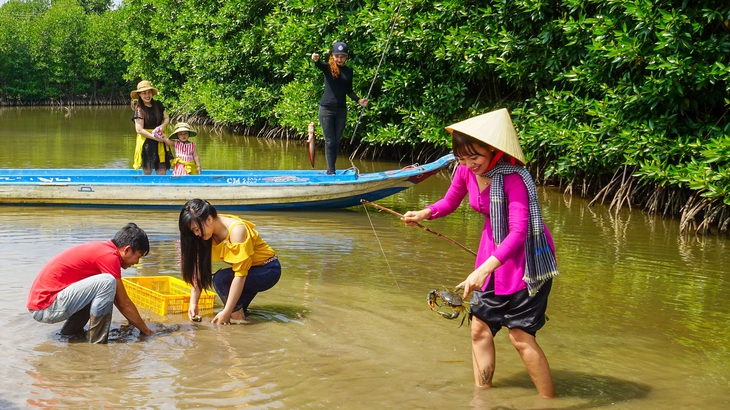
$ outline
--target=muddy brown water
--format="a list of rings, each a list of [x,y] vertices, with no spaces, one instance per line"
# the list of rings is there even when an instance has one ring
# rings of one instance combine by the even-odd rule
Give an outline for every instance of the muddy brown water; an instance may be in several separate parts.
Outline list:
[[[262,236],[277,250],[283,265],[283,278],[275,288],[256,297],[251,307],[254,315],[249,324],[225,326],[189,322],[182,314],[163,317],[142,311],[157,333],[143,338],[115,311],[110,345],[94,346],[58,335],[59,326],[35,323],[24,308],[29,287],[40,267],[57,252],[84,241],[109,239],[123,224],[133,220],[148,232],[153,252],[123,275],[179,275],[176,211],[0,206],[0,307],[2,311],[0,408],[281,409],[527,409],[730,409],[730,306],[729,239],[679,235],[677,223],[626,210],[615,215],[602,206],[588,207],[585,200],[562,196],[556,189],[539,189],[545,218],[555,238],[561,274],[556,280],[548,309],[549,321],[537,336],[550,361],[558,399],[540,400],[505,331],[497,335],[497,367],[492,390],[473,388],[469,330],[430,311],[425,301],[428,290],[457,284],[472,270],[473,258],[460,248],[422,230],[405,228],[393,215],[362,207],[328,212],[253,212],[240,215],[255,222]],[[0,167],[130,167],[133,140],[129,109],[121,106],[65,109],[43,108],[0,108]],[[308,156],[303,142],[267,140],[218,133],[201,126],[197,138],[204,168],[308,168]],[[429,227],[476,250],[483,220],[464,206],[448,218],[427,223]],[[448,186],[449,176],[444,173],[402,193],[378,202],[401,213],[437,200]],[[360,170],[380,170],[410,165],[358,160]],[[351,166],[343,155],[339,168]]]

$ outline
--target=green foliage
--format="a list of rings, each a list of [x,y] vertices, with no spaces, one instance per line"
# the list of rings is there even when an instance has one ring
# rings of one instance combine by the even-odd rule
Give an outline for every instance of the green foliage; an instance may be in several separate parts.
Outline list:
[[[82,85],[78,74],[81,72],[80,48],[82,43],[79,33],[83,33],[86,19],[85,10],[74,0],[56,0],[46,12],[39,18],[39,24],[34,27],[31,57],[35,64],[36,74],[40,74],[37,85],[50,99],[57,99],[63,96],[77,94],[74,89],[77,84]]]
[[[126,82],[122,79],[127,69],[127,64],[123,59],[121,52],[125,42],[124,38],[115,29],[109,29],[123,27],[125,23],[124,15],[118,11],[109,11],[102,14],[89,14],[86,20],[85,38],[80,48],[81,72],[81,85],[85,85],[84,93],[91,96],[102,95],[128,95],[129,91],[126,87]]]
[[[317,122],[316,112],[317,108],[317,101],[310,97],[316,93],[312,82],[305,82],[307,83],[292,82],[283,86],[281,90],[281,97],[275,105],[273,112],[279,123],[286,127],[294,129],[306,130],[309,122]]]
[[[253,83],[269,91],[260,95],[245,93],[246,103],[238,106],[232,102],[213,102],[202,104],[204,111],[221,124],[233,124],[243,118],[252,118],[248,125],[262,123],[302,130],[317,116],[317,102],[322,92],[322,75],[313,65],[309,56],[315,51],[327,59],[331,44],[341,39],[351,45],[350,64],[356,72],[354,88],[358,95],[366,96],[384,51],[385,58],[372,89],[370,109],[364,111],[358,138],[377,144],[412,145],[423,141],[438,145],[449,144],[443,126],[446,122],[495,104],[489,97],[497,81],[483,51],[484,10],[474,8],[472,2],[453,1],[441,4],[432,2],[404,3],[399,11],[397,1],[336,3],[310,0],[279,2],[250,1],[236,2],[197,2],[155,0],[124,3],[131,22],[125,53],[130,64],[128,79],[133,82],[145,77],[164,88],[164,100],[174,106],[184,89],[186,100],[194,95],[187,93],[205,83],[205,98],[217,95],[224,99],[242,100],[244,91]],[[355,124],[360,110],[352,101],[347,133]],[[381,132],[384,128],[399,131],[396,139]],[[392,40],[388,44],[390,29],[394,28]],[[245,106],[252,112],[242,112]],[[470,46],[465,55],[464,45]]]
[[[101,14],[110,9],[112,4],[112,0],[80,0],[79,3],[84,9],[87,13]]]
[[[726,157],[730,122],[726,120],[730,87],[730,4],[725,0],[523,0],[488,2],[469,0],[395,0],[334,2],[319,0],[125,0],[121,10],[94,14],[89,6],[103,1],[78,3],[72,0],[10,0],[0,11],[0,94],[13,98],[37,99],[92,92],[92,88],[107,87],[120,72],[133,84],[142,79],[151,80],[173,113],[206,115],[219,124],[279,126],[305,132],[307,123],[315,120],[323,85],[321,72],[313,66],[310,55],[317,51],[325,60],[334,41],[346,41],[352,50],[347,64],[355,69],[354,90],[360,97],[369,94],[371,106],[362,111],[350,100],[347,139],[358,125],[355,141],[402,148],[426,144],[446,149],[451,142],[443,126],[502,106],[511,109],[526,155],[546,177],[571,183],[611,177],[618,169],[633,169],[642,183],[697,191],[709,198],[727,199]],[[15,19],[20,12],[33,18]]]
[[[34,22],[49,6],[48,2],[43,0],[27,1],[11,0],[0,7],[0,95],[6,96],[10,98],[26,98],[31,99],[42,98],[40,90],[35,89],[34,85],[40,75],[35,72],[31,49],[34,38]]]
[[[546,175],[568,180],[610,174],[627,164],[638,170],[636,176],[646,183],[701,191],[702,195],[727,201],[728,183],[722,166],[709,164],[707,159],[717,157],[706,153],[720,151],[730,132],[730,123],[722,120],[728,110],[727,97],[730,87],[730,22],[730,3],[719,1],[694,2],[634,0],[630,1],[576,1],[553,4],[542,3],[544,7],[535,10],[535,2],[521,1],[511,2],[509,11],[520,18],[532,20],[539,31],[531,35],[526,25],[518,32],[510,31],[500,42],[507,52],[493,59],[499,75],[517,90],[527,83],[536,90],[515,113],[527,151],[535,151],[546,163]],[[545,40],[545,52],[524,53],[541,40]]]
[[[43,0],[12,0],[0,7],[0,96],[16,101],[33,101],[83,98],[94,99],[103,96],[107,101],[125,85],[122,76],[127,66],[119,52],[124,40],[119,35],[119,28],[125,23],[119,11],[110,11],[100,14],[95,12],[90,14],[75,0],[55,0],[51,2]]]
[[[215,121],[222,124],[252,124],[265,121],[271,113],[276,101],[272,99],[281,85],[271,81],[272,75],[264,63],[266,48],[263,38],[263,18],[267,15],[268,1],[225,2],[221,1],[162,1],[132,2],[123,7],[128,16],[127,43],[124,47],[125,58],[130,64],[127,77],[132,83],[147,78],[160,89],[162,99],[172,107],[183,107],[191,111],[203,110]]]
[[[730,206],[730,136],[724,135],[703,142],[699,139],[682,145],[683,150],[687,151],[688,160],[677,164],[664,162],[661,157],[655,156],[641,164],[641,170],[635,174],[640,177],[653,182],[657,182],[662,185],[669,184],[678,186],[700,192],[701,197],[713,199],[718,199]]]

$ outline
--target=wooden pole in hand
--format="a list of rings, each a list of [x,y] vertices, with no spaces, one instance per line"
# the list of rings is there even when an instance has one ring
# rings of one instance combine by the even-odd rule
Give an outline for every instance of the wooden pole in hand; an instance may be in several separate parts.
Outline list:
[[[459,243],[454,240],[431,229],[416,222],[416,226],[428,232],[436,235],[456,245],[470,253],[476,257],[476,253]],[[371,202],[363,199],[361,199],[361,203],[372,206],[378,209],[392,214],[401,218],[404,216],[390,209]]]

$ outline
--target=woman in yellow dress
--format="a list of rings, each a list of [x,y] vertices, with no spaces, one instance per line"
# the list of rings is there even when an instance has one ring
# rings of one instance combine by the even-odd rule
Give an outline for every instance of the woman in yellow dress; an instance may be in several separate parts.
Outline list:
[[[258,293],[272,288],[278,281],[281,275],[281,265],[274,251],[258,234],[253,223],[232,215],[218,214],[215,208],[205,200],[193,199],[185,204],[179,216],[179,227],[181,240],[182,278],[192,286],[188,316],[192,319],[199,314],[198,303],[202,289],[214,287],[225,306],[213,319],[213,323],[229,324],[231,320],[239,321],[245,319],[249,304]],[[212,262],[221,261],[232,266],[212,273]]]

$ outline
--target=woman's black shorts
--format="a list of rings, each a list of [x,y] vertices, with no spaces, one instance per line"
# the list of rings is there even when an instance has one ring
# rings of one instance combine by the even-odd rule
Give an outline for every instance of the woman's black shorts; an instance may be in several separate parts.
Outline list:
[[[142,149],[142,168],[146,170],[155,170],[161,168],[163,165],[166,169],[170,169],[170,162],[172,158],[172,154],[168,146],[164,146],[165,150],[165,158],[160,159],[158,151],[158,144],[164,144],[164,143],[155,141],[150,139],[145,139]]]
[[[546,282],[535,296],[529,297],[527,288],[510,295],[494,295],[494,277],[492,273],[485,291],[474,291],[470,308],[471,314],[488,324],[494,336],[504,326],[510,329],[516,328],[534,336],[538,330],[544,326],[546,319],[546,311],[548,298],[553,280]]]

